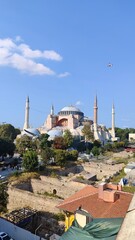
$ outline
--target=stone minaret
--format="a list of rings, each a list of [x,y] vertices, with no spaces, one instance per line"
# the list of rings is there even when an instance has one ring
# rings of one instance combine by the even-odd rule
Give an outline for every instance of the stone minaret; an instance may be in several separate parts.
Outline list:
[[[25,113],[25,120],[23,129],[28,129],[29,127],[29,108],[30,110],[29,105],[29,97],[27,97],[26,100]]]
[[[114,103],[112,106],[112,129],[111,134],[112,132],[112,138],[115,138],[115,112]]]
[[[54,115],[54,106],[52,104],[51,109],[51,113],[49,114]]]
[[[97,125],[98,115],[98,111],[97,100],[97,96],[95,97],[94,106],[94,131],[97,131]]]

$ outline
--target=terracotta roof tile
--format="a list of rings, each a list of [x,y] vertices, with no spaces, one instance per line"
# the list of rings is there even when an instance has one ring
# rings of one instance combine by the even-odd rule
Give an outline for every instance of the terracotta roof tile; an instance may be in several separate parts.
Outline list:
[[[62,203],[57,206],[59,208],[66,211],[74,213],[79,207],[80,206],[85,210],[89,212],[94,218],[111,218],[124,217],[126,213],[129,206],[131,200],[133,196],[133,194],[126,193],[119,191],[118,192],[120,195],[119,199],[112,203],[113,202],[106,202],[103,200],[98,198],[98,189],[92,186],[86,186],[86,187],[76,193],[62,202]]]
[[[66,203],[72,202],[72,201],[86,197],[94,194],[98,192],[98,189],[92,186],[92,185],[88,185],[82,189],[79,191],[78,191],[74,194],[67,198],[61,203],[56,207],[58,207]]]

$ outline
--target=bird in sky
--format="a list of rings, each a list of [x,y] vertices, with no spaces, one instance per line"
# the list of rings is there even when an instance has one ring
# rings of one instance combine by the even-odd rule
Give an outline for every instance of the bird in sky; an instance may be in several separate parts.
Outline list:
[[[112,67],[114,65],[112,63],[108,63],[107,66],[108,67]]]

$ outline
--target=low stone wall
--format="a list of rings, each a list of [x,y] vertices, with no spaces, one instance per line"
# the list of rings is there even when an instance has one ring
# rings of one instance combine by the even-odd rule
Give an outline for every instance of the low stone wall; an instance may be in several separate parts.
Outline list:
[[[39,195],[36,195],[30,192],[22,190],[9,186],[8,191],[9,197],[8,210],[11,211],[18,208],[29,207],[40,211],[44,211],[53,213],[57,213],[61,211],[57,208],[56,207],[61,201],[60,199],[44,197]]]
[[[104,177],[106,176],[107,177],[112,176],[121,170],[122,170],[122,169],[124,165],[123,163],[121,164],[109,165],[102,163],[98,162],[100,163],[91,162],[89,163],[87,163],[83,164],[84,168],[85,171],[96,174],[97,175],[97,179],[100,180]]]
[[[26,183],[16,184],[16,186],[13,186],[9,185],[8,189],[9,199],[8,208],[10,211],[14,209],[26,207],[30,207],[40,211],[45,211],[52,212],[56,213],[60,211],[60,210],[55,207],[63,200],[58,198],[42,196],[45,192],[52,193],[54,193],[54,189],[55,190],[55,194],[63,199],[68,197],[84,187],[85,185],[82,183],[70,181],[69,179],[65,178],[60,179],[42,176],[41,175],[41,179],[32,179]]]
[[[63,198],[63,199],[68,197],[76,192],[85,186],[83,183],[77,183],[70,181],[64,180],[66,179],[60,180],[53,178],[41,177],[41,180],[36,179],[32,179],[31,182],[31,186],[34,194],[35,192],[35,194],[39,193],[43,194],[44,192],[53,193],[55,191],[58,196]]]

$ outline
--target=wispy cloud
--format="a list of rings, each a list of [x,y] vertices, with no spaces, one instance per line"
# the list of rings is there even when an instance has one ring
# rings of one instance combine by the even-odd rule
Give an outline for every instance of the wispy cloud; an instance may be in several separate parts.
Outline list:
[[[16,36],[15,39],[16,42],[22,42],[24,40],[20,37],[22,36]]]
[[[74,104],[78,106],[82,105],[82,102],[79,100]]]
[[[27,44],[21,43],[23,41],[20,36],[17,36],[14,41],[12,38],[0,39],[0,66],[7,66],[12,67],[26,73],[28,73],[32,75],[52,75],[56,74],[53,70],[46,66],[42,63],[39,62],[39,59],[44,59],[56,61],[61,61],[62,57],[58,53],[53,50],[48,50],[42,51],[38,49],[34,50],[31,49]],[[37,61],[38,58],[38,63]]]
[[[69,72],[65,72],[58,75],[59,78],[63,78],[69,76],[71,74]]]

